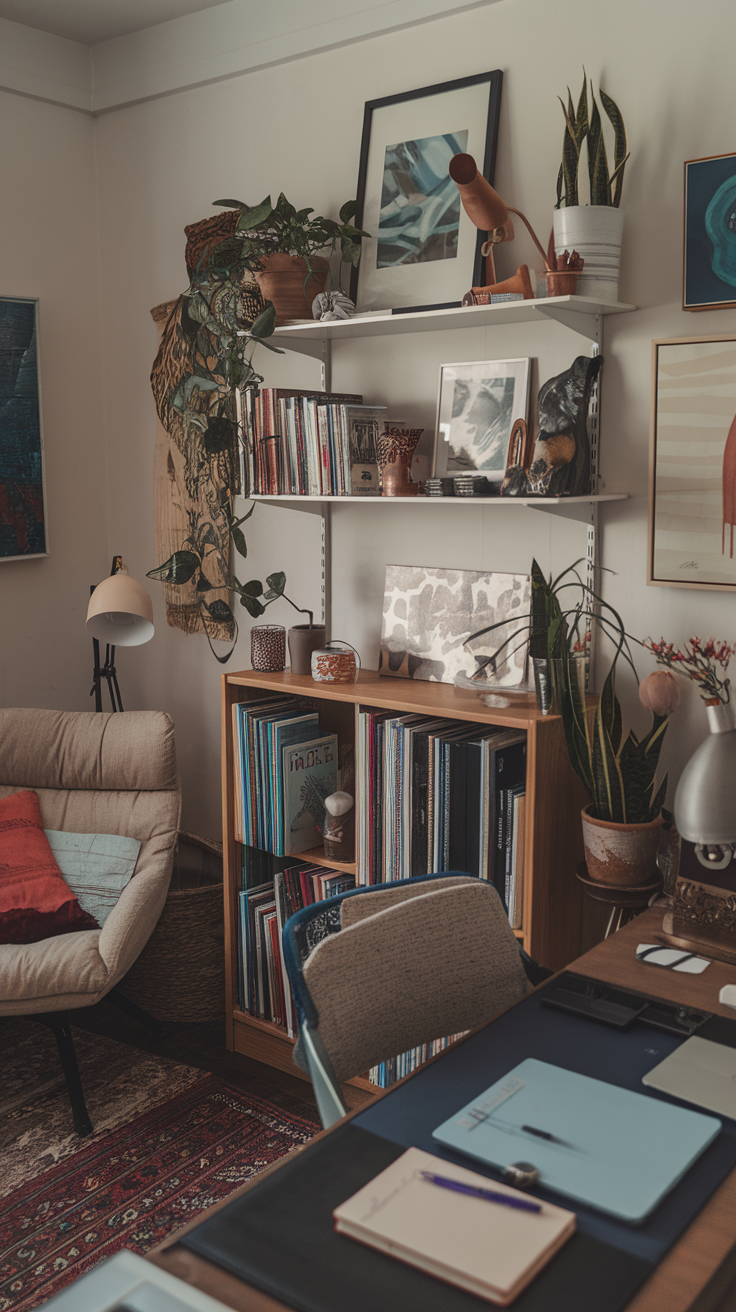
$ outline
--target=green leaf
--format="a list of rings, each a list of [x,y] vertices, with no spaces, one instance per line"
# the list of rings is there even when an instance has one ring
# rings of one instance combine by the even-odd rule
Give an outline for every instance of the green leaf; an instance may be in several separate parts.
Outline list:
[[[250,597],[256,597],[261,596],[264,590],[262,582],[258,580],[250,580],[248,583],[244,584],[242,589],[243,595],[246,595]]]
[[[257,618],[261,616],[265,613],[265,608],[257,598],[244,593],[240,595],[240,602],[246,609],[253,618]]]
[[[200,575],[196,587],[197,592],[205,592],[211,590],[216,586],[208,580],[204,574],[200,571]]]
[[[269,588],[279,596],[283,594],[286,582],[286,576],[284,572],[278,571],[267,576],[266,582]]]
[[[620,704],[615,692],[615,682],[612,669],[610,677],[606,679],[600,701],[600,711],[604,725],[613,749],[614,753],[618,753],[621,745],[622,733],[622,717]]]
[[[272,302],[267,301],[264,308],[253,323],[249,331],[251,336],[262,339],[271,335],[276,327],[276,312]]]
[[[588,138],[588,163],[591,205],[610,205],[611,201],[609,184],[608,165],[600,115],[594,94],[591,89],[592,110]]]
[[[238,209],[245,210],[248,208],[245,203],[237,200],[225,199],[211,201],[212,206],[217,207],[223,207],[233,209]]]
[[[605,726],[600,702],[595,715],[593,735],[592,767],[594,788],[593,796],[597,818],[611,820],[621,823],[626,823],[628,818],[626,811],[623,782],[620,764]],[[612,680],[613,671],[610,670],[606,683]]]
[[[146,577],[179,586],[188,582],[200,565],[200,557],[192,551],[177,551],[165,563],[148,572]]]
[[[234,625],[235,621],[234,615],[229,605],[220,599],[216,599],[210,603],[203,600],[202,604],[212,619],[219,623],[226,623]]]
[[[231,528],[231,536],[236,549],[243,558],[247,557],[247,547],[244,535],[242,531],[239,527],[235,526]]]
[[[614,206],[619,207],[623,180],[623,167],[628,156],[625,126],[622,115],[615,102],[600,88],[601,101],[607,115],[614,129],[614,171],[611,177],[610,181],[616,180],[616,186],[613,195],[612,202]]]
[[[339,218],[345,225],[357,214],[357,200],[352,200],[344,203],[339,212]]]
[[[247,231],[258,228],[264,224],[273,214],[273,208],[270,195],[257,206],[250,208],[243,207],[237,226],[237,231]]]
[[[569,662],[565,660],[562,667],[561,710],[566,742],[571,764],[594,801],[596,797],[592,765],[592,751],[588,717],[584,699],[581,694],[577,677]]]
[[[583,83],[578,102],[577,109],[575,116],[575,135],[579,147],[587,135],[589,126],[588,117],[587,86],[587,76],[584,69]]]

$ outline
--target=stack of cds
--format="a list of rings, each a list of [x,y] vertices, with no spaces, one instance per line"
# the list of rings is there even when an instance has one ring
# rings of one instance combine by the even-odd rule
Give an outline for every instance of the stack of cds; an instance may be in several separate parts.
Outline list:
[[[452,496],[455,494],[454,479],[434,477],[430,478],[425,481],[425,494],[428,496],[440,497],[441,496]]]
[[[454,476],[455,495],[467,497],[494,495],[496,490],[495,485],[490,484],[486,476],[478,473],[465,473]]]

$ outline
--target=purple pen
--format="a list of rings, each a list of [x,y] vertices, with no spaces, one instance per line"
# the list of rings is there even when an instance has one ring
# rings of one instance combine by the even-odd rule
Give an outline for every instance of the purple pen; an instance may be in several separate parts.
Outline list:
[[[427,1171],[422,1170],[417,1173],[425,1181],[456,1192],[523,1211],[538,1213],[542,1210],[541,1204],[492,1190],[466,1184],[462,1182]]]

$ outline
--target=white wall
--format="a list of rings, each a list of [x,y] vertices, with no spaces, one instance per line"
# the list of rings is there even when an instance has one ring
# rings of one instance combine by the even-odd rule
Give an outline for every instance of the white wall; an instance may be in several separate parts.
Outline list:
[[[355,190],[364,101],[495,67],[505,70],[496,186],[508,201],[525,211],[543,239],[549,230],[562,134],[558,94],[579,90],[582,67],[620,103],[633,149],[624,189],[626,220],[620,297],[641,307],[635,314],[607,319],[602,414],[602,466],[609,488],[632,492],[631,500],[603,510],[601,520],[605,594],[622,612],[630,632],[681,641],[693,632],[733,637],[736,602],[731,594],[646,587],[646,506],[651,338],[736,330],[736,311],[685,314],[681,311],[682,161],[733,150],[731,57],[736,17],[731,0],[709,0],[707,24],[683,0],[506,0],[334,50],[108,113],[96,121],[109,525],[107,552],[124,551],[132,572],[141,579],[153,562],[151,467],[155,416],[147,382],[156,342],[149,309],[185,286],[183,226],[209,214],[212,198],[229,193],[254,202],[283,189],[294,202],[331,215]],[[376,661],[384,564],[388,562],[526,569],[534,552],[545,570],[583,553],[585,540],[564,521],[526,509],[377,507],[340,508],[334,517],[334,634],[358,643],[368,665]],[[127,706],[167,708],[175,717],[185,791],[185,825],[209,834],[219,830],[219,670],[202,637],[189,638],[162,625],[163,603],[153,584],[158,623],[155,641],[119,660]],[[335,386],[353,388],[432,429],[439,362],[527,353],[539,357],[542,378],[566,366],[584,345],[560,328],[517,328],[365,342],[336,352]],[[295,516],[260,507],[250,522],[249,541],[262,568],[304,569],[305,552]],[[676,772],[706,728],[694,688],[669,732],[667,755]],[[270,365],[267,382],[314,383],[314,365],[295,357]],[[535,254],[523,233],[502,257],[510,268]],[[244,631],[228,669],[249,666],[249,643]],[[622,679],[626,713],[638,720],[635,691]],[[282,603],[268,617],[288,624],[288,608]],[[90,567],[77,560],[78,592]]]
[[[42,420],[45,448],[49,557],[0,564],[0,705],[84,709],[91,708],[92,649],[83,629],[90,586],[109,572],[105,451],[100,374],[100,323],[93,121],[83,114],[0,91],[0,234],[0,293],[4,296],[39,297]]]

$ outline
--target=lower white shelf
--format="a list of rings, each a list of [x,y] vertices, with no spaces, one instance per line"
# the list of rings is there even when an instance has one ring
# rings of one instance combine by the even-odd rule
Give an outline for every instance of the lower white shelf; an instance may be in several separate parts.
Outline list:
[[[464,505],[504,507],[523,505],[541,509],[569,505],[583,505],[628,499],[629,493],[603,493],[589,496],[543,497],[468,497],[458,496],[434,497],[425,495],[386,497],[381,496],[363,497],[348,495],[267,494],[251,494],[247,499],[262,502],[299,504],[304,502],[321,503],[328,502],[355,505],[448,505],[453,506]]]

